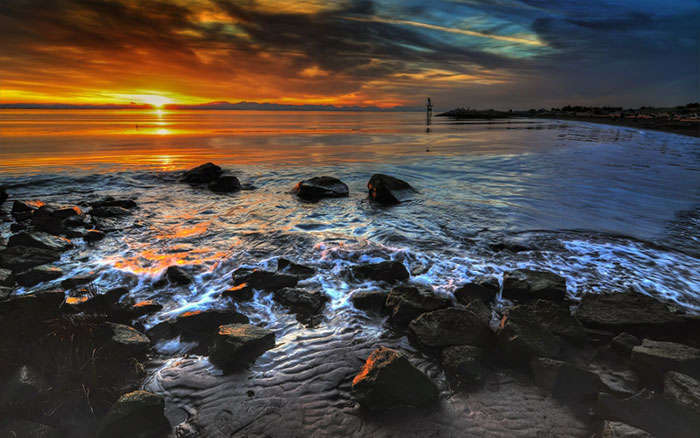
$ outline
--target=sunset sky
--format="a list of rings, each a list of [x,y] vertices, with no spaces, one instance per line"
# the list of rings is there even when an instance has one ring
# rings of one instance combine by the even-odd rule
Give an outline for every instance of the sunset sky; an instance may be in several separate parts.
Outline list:
[[[700,3],[696,0],[579,1],[497,0],[418,1],[414,0],[281,1],[277,0],[6,0],[0,3],[0,103],[104,103],[195,104],[216,101],[249,101],[294,104],[374,105],[383,107],[420,105],[428,94],[440,109],[463,105],[482,108],[525,108],[568,104],[673,105],[699,100],[699,71],[698,24],[700,20]]]

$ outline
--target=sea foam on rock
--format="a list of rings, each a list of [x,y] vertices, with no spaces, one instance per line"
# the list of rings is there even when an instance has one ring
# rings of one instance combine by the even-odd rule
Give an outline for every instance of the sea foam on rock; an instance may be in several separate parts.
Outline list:
[[[380,347],[371,353],[359,374],[354,377],[352,385],[352,393],[362,406],[371,410],[383,410],[400,407],[416,407],[428,405],[434,403],[438,400],[439,392],[433,381],[412,365],[404,355],[395,350],[384,347]]]
[[[349,193],[348,186],[340,180],[334,177],[326,176],[320,176],[301,181],[294,187],[293,192],[300,198],[304,200],[314,202],[326,198],[348,197]]]
[[[417,191],[411,185],[404,181],[388,175],[382,174],[373,174],[367,185],[370,199],[375,202],[386,205],[395,205],[410,199]]]

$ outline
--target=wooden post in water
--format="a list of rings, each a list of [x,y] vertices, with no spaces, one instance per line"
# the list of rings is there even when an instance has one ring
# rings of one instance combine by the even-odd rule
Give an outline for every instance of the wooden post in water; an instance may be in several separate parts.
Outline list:
[[[432,103],[430,97],[428,97],[426,103],[426,125],[431,125],[432,111],[432,107],[433,109]]]

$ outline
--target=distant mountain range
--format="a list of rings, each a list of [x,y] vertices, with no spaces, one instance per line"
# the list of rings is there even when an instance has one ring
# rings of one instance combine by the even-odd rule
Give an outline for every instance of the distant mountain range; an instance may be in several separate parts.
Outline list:
[[[385,112],[401,112],[424,111],[424,107],[404,107],[382,108],[371,106],[346,106],[324,105],[299,105],[283,104],[248,102],[244,101],[236,103],[222,101],[195,105],[175,104],[164,105],[164,109],[175,110],[249,110],[272,111],[362,111]],[[132,109],[153,109],[151,105],[135,104],[124,105],[120,104],[69,104],[47,103],[0,103],[0,109],[104,109],[109,110]]]

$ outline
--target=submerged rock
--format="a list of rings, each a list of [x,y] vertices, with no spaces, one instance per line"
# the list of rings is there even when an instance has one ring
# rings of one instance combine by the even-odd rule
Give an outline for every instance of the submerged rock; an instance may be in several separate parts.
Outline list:
[[[488,320],[484,321],[483,317],[467,309],[453,308],[446,308],[422,314],[409,323],[409,327],[411,331],[422,345],[430,347],[443,347],[455,345],[485,345],[489,343],[492,334],[488,324]]]
[[[484,354],[482,349],[478,347],[470,345],[458,345],[448,347],[442,350],[441,357],[441,364],[448,377],[459,386],[466,386],[478,384],[482,382],[486,372],[482,362]]]
[[[374,263],[358,265],[352,267],[352,272],[355,278],[362,280],[384,281],[390,283],[409,279],[410,275],[403,263],[389,260],[377,263]]]
[[[642,375],[652,381],[657,381],[662,378],[667,371],[677,371],[695,377],[700,377],[700,349],[681,344],[670,342],[656,341],[648,339],[643,339],[642,344],[633,347],[631,355],[632,364]]]
[[[350,300],[356,308],[367,311],[380,312],[384,310],[387,297],[388,297],[388,292],[379,290],[372,290],[370,291],[361,291],[355,292],[350,296]]]
[[[43,232],[21,232],[10,237],[7,246],[10,247],[30,247],[54,251],[65,251],[73,247],[73,244],[67,239],[59,237]]]
[[[338,179],[330,176],[321,176],[301,181],[294,187],[293,192],[300,198],[304,200],[313,202],[318,201],[324,198],[330,198],[347,197],[350,193],[347,185]]]
[[[44,282],[50,281],[59,278],[63,275],[63,271],[58,267],[47,265],[41,265],[33,267],[26,271],[20,273],[16,275],[16,279],[17,283],[23,286],[28,287]]]
[[[241,268],[233,272],[232,277],[235,286],[246,282],[250,288],[261,290],[272,291],[288,287],[295,287],[299,279],[295,276],[260,270],[250,270],[245,268]]]
[[[314,276],[316,272],[314,268],[295,263],[289,260],[283,258],[279,258],[277,262],[277,272],[296,276],[301,279],[305,279]]]
[[[493,277],[477,277],[472,281],[461,286],[457,289],[453,293],[457,301],[462,304],[467,304],[475,299],[479,299],[485,303],[490,303],[494,301],[499,292],[500,288],[498,280]]]
[[[205,184],[213,181],[220,177],[223,171],[220,167],[210,162],[209,162],[184,172],[182,179],[183,181],[190,184]]]
[[[100,423],[97,438],[117,438],[132,437],[151,438],[166,437],[170,431],[170,425],[164,413],[164,400],[161,396],[145,391],[134,391],[120,397]]]
[[[407,324],[422,314],[451,306],[451,302],[447,299],[436,295],[431,291],[413,286],[397,286],[390,291],[387,297],[385,305],[390,311],[390,318],[393,324],[403,325]]]
[[[16,273],[25,271],[34,267],[54,262],[59,260],[61,256],[58,251],[44,249],[40,248],[19,246],[9,247],[0,252],[0,267],[6,268]]]
[[[236,192],[241,190],[241,186],[240,182],[237,177],[230,175],[222,176],[213,181],[211,181],[208,185],[209,190],[218,193],[231,193]]]
[[[553,273],[545,271],[538,271],[526,269],[518,269],[504,274],[503,281],[503,298],[514,300],[531,300],[540,298],[550,300],[561,301],[566,298],[566,282],[565,278]]]
[[[275,336],[274,332],[255,326],[247,324],[231,324],[220,326],[218,332],[216,333],[213,345],[210,351],[210,358],[211,362],[225,368],[241,366],[253,361],[265,352],[275,346]]]
[[[574,400],[578,401],[583,400],[591,400],[595,399],[602,386],[598,375],[588,370],[581,368],[569,363],[549,358],[539,357],[532,359],[530,364],[533,376],[536,384],[551,393],[553,397],[560,399]]]
[[[439,394],[436,386],[427,376],[413,366],[406,357],[397,351],[384,347],[380,347],[371,353],[367,359],[362,370],[353,378],[352,389],[353,395],[360,403],[364,407],[371,410],[384,410],[399,407],[416,407],[423,406],[437,402]]]
[[[378,203],[386,205],[393,205],[408,200],[416,191],[410,184],[397,178],[383,174],[373,174],[367,184],[370,199]]]

